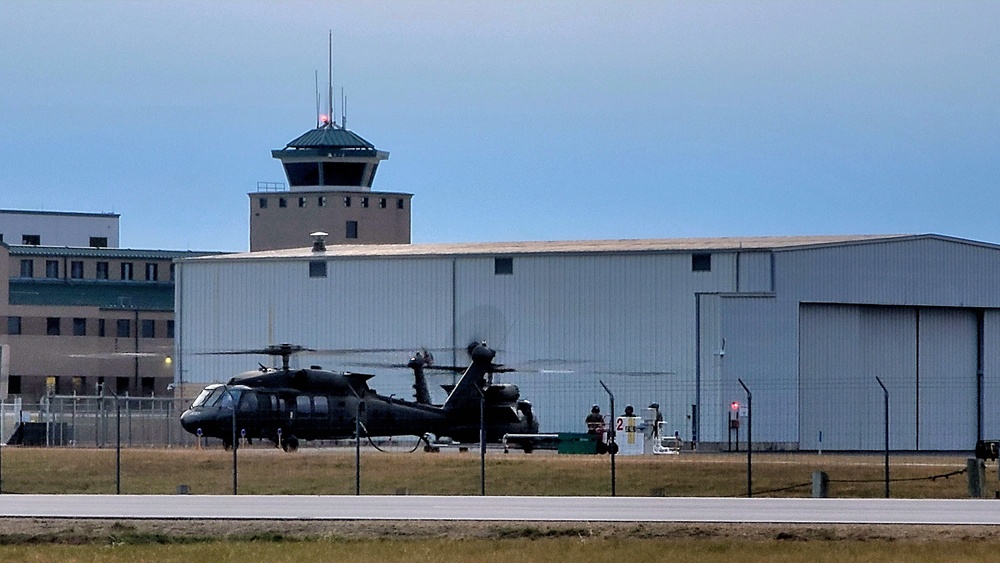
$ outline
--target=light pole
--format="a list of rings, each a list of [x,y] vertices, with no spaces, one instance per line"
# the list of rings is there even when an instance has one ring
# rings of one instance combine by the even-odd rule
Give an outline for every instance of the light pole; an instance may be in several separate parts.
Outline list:
[[[876,375],[876,379],[883,391],[884,401],[884,488],[885,499],[890,497],[889,473],[889,395],[886,387],[880,378]]]
[[[608,446],[611,460],[611,497],[616,496],[616,474],[615,457],[617,452],[616,435],[616,430],[614,422],[615,402],[614,395],[608,387],[603,381],[599,380],[599,382],[609,396],[610,400],[610,414],[612,423],[610,433],[610,442]]]
[[[237,441],[237,408],[238,398],[230,389],[228,385],[224,385],[224,393],[228,395],[231,401],[232,423],[232,432],[231,445],[233,457],[233,467],[232,471],[233,477],[233,495],[238,495],[238,472]]]
[[[752,394],[748,388],[739,377],[738,382],[743,388],[747,396],[747,496],[752,498],[752,409]]]
[[[362,412],[365,411],[365,406],[360,396],[352,386],[348,385],[348,388],[357,400],[355,423],[355,474],[356,496],[360,496],[360,444],[361,418]]]
[[[116,495],[121,495],[121,474],[120,470],[121,462],[121,435],[120,406],[120,398],[114,391],[110,391],[115,400],[116,408]]]
[[[481,492],[481,496],[485,496],[485,456],[486,446],[485,423],[485,394],[482,388],[477,384],[477,390],[479,391],[480,399],[480,470]]]

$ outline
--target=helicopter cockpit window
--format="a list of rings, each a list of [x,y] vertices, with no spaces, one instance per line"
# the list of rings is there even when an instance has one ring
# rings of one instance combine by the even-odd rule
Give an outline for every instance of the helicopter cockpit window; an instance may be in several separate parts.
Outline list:
[[[329,411],[328,404],[328,398],[325,396],[318,396],[313,398],[314,408],[314,414],[318,416],[327,416]]]
[[[195,407],[202,406],[206,403],[208,399],[212,394],[214,390],[208,389],[203,389],[193,403],[192,406]]]
[[[223,391],[220,402],[219,406],[223,408],[233,408],[234,401],[238,404],[241,394],[241,390],[230,389],[229,392],[225,392],[224,388],[220,388],[221,391]]]

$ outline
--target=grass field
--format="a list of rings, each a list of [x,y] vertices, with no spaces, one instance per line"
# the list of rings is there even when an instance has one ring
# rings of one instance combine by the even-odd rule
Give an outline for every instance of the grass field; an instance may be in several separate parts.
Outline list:
[[[617,561],[624,560],[721,561],[980,561],[996,559],[1000,532],[991,527],[742,525],[549,523],[226,522],[136,521],[130,522],[14,519],[0,521],[0,560],[25,561],[292,561],[321,559],[363,561]],[[617,494],[625,496],[745,496],[747,479],[745,454],[685,454],[678,456],[616,458]],[[354,494],[355,479],[354,449],[303,449],[292,455],[271,448],[247,447],[237,452],[240,494]],[[366,447],[361,455],[361,490],[363,494],[479,495],[478,452],[378,452]],[[2,484],[4,493],[115,493],[115,453],[114,449],[4,448],[2,454]],[[489,495],[610,495],[609,457],[489,452],[486,458],[486,490]],[[812,471],[828,472],[832,497],[882,497],[883,459],[879,455],[753,454],[754,491],[762,496],[805,497],[810,495]],[[219,449],[124,449],[121,454],[121,485],[124,494],[172,494],[181,483],[189,486],[192,494],[232,494],[232,454]],[[966,475],[932,479],[928,477],[964,470],[964,456],[897,456],[891,456],[891,496],[898,498],[967,498]],[[1000,490],[994,464],[987,471],[986,491]]]
[[[745,496],[747,492],[747,464],[743,454],[684,454],[680,456],[617,457],[616,464],[616,494],[626,496]],[[275,449],[249,447],[238,451],[238,491],[243,494],[355,494],[354,449],[303,449],[291,455]],[[486,457],[486,491],[488,495],[550,495],[599,496],[611,494],[610,463],[608,456],[503,453],[491,450]],[[361,493],[368,494],[477,495],[480,491],[480,460],[477,452],[379,452],[366,447],[361,456]],[[114,494],[116,482],[114,449],[4,448],[2,455],[2,491],[16,493]],[[831,479],[831,497],[882,497],[884,489],[883,457],[875,455],[760,454],[753,456],[752,474],[755,496],[810,497],[812,472],[825,471]],[[121,491],[125,494],[173,494],[180,484],[188,485],[192,494],[231,494],[233,455],[221,449],[124,449],[121,453]],[[966,469],[963,456],[898,456],[890,457],[891,496],[895,498],[967,498],[967,477],[963,474],[933,479],[929,478]],[[990,495],[1000,488],[994,466],[987,470],[986,490]]]

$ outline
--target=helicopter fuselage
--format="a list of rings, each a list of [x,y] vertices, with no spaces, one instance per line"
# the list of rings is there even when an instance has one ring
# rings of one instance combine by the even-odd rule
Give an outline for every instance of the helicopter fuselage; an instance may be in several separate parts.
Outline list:
[[[304,369],[300,370],[267,370],[247,372],[231,379],[229,384],[210,384],[181,416],[181,423],[187,431],[200,436],[220,438],[227,446],[232,443],[234,427],[237,439],[266,439],[285,446],[289,439],[293,450],[298,440],[324,440],[352,438],[358,429],[354,421],[361,420],[361,436],[423,436],[429,433],[438,436],[447,436],[459,442],[478,442],[480,426],[479,401],[450,407],[426,404],[380,395],[366,385],[371,375]],[[529,402],[521,400],[514,385],[489,385],[482,394],[487,441],[500,441],[506,433],[537,433],[538,427]]]

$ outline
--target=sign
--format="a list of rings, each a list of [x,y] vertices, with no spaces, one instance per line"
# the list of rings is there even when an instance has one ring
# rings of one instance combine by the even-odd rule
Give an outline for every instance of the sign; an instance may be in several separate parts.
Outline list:
[[[642,455],[644,446],[644,435],[641,417],[633,416],[630,417],[620,416],[615,420],[616,441],[619,447],[618,455]]]

